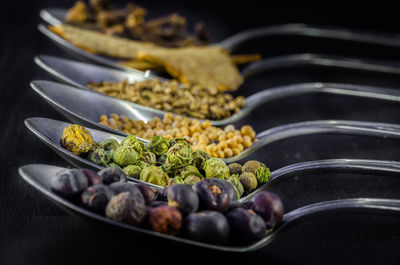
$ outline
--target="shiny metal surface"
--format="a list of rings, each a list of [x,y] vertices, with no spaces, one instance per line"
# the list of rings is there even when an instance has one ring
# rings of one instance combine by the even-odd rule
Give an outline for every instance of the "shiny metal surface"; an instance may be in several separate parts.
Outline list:
[[[389,137],[400,138],[400,125],[383,124],[347,121],[318,121],[316,122],[308,122],[298,123],[275,127],[269,130],[265,131],[255,147],[251,147],[245,150],[240,154],[231,158],[223,159],[226,163],[230,163],[240,161],[259,148],[270,143],[291,137],[312,134],[326,133],[345,134],[359,135],[381,137]],[[71,124],[65,122],[44,118],[29,118],[25,120],[25,124],[34,134],[54,151],[76,167],[87,167],[95,169],[102,169],[103,167],[97,165],[84,158],[76,155],[63,148],[59,143],[63,129]],[[325,162],[310,162],[307,164],[297,164],[285,167],[272,172],[271,180],[294,171],[300,171],[324,167],[332,168],[336,165],[345,168],[362,168],[366,166],[362,160],[342,159]],[[87,128],[91,133],[95,141],[101,142],[107,139],[115,139],[121,142],[124,137],[117,135],[89,128]],[[389,162],[393,164],[379,164],[368,161],[366,165],[380,167],[389,167],[395,170],[400,170],[398,162]],[[265,189],[265,185],[256,189]],[[132,179],[134,182],[139,180]],[[155,187],[162,188],[158,186],[152,185]]]
[[[282,24],[274,25],[252,29],[237,33],[213,45],[220,45],[224,48],[233,51],[241,45],[247,42],[255,39],[282,35],[301,36],[329,39],[371,44],[392,47],[400,47],[400,36],[396,35],[381,34],[366,32],[360,32],[352,30],[297,23],[291,24]],[[399,64],[395,62],[378,60],[372,60],[339,56],[312,54],[298,54],[279,56],[265,59],[251,63],[244,69],[242,73],[245,77],[260,72],[288,66],[305,65],[313,65],[375,72],[396,74],[400,74]],[[50,31],[43,25],[39,25],[38,28],[42,33],[63,47],[93,61],[115,68],[138,73],[140,72],[131,68],[125,67],[118,64],[113,59],[89,53],[73,45]],[[40,15],[43,20],[51,25],[56,25],[62,23],[68,9],[58,8],[48,8],[41,10]]]
[[[88,168],[96,170],[104,168],[82,157],[78,156],[67,150],[60,145],[60,141],[63,129],[70,124],[68,123],[45,118],[27,118],[25,122],[26,127],[52,150],[72,165],[79,168]],[[101,142],[107,139],[115,139],[120,142],[125,138],[118,135],[112,135],[108,133],[101,131],[95,130],[88,128],[95,142]],[[134,178],[128,177],[128,180],[139,183],[145,183],[149,185],[158,189],[163,188]]]
[[[33,81],[32,85],[38,93],[62,107],[66,110],[76,108],[73,106],[67,106],[74,103],[68,101],[76,101],[72,98],[82,97],[82,102],[85,106],[92,105],[91,109],[82,110],[82,112],[90,112],[90,114],[84,113],[78,116],[87,117],[93,121],[97,121],[101,114],[107,114],[114,113],[126,115],[127,117],[138,119],[140,115],[147,121],[155,117],[162,117],[166,112],[104,95],[96,91],[92,92],[85,86],[92,81],[121,81],[127,78],[129,80],[143,80],[140,76],[132,75],[116,70],[111,70],[97,66],[49,56],[38,56],[34,60],[42,67],[58,78],[68,83],[77,87],[88,91],[81,91],[65,85],[49,81]],[[400,91],[397,89],[350,84],[328,83],[315,82],[313,83],[306,83],[287,85],[263,90],[247,97],[245,101],[245,107],[238,112],[227,118],[219,120],[211,120],[211,124],[217,126],[222,126],[234,123],[244,118],[258,107],[271,101],[284,98],[317,93],[324,94],[340,95],[381,100],[396,102],[400,102]],[[106,104],[100,109],[92,102],[98,102],[98,104]],[[89,101],[89,97],[93,97],[97,100],[90,99],[91,103],[87,102],[83,102],[85,100]],[[111,106],[118,105],[118,108]],[[66,94],[61,97],[61,93]],[[98,116],[94,116],[94,111]]]
[[[244,252],[256,250],[265,247],[279,237],[280,232],[284,231],[289,224],[304,217],[323,212],[327,212],[331,214],[336,214],[341,211],[351,210],[352,213],[360,211],[366,214],[377,215],[383,214],[400,215],[400,200],[383,198],[358,198],[331,200],[305,205],[285,213],[283,221],[278,227],[271,231],[262,239],[250,245],[244,246],[223,246],[198,242],[179,237],[170,236],[145,229],[114,221],[103,216],[87,210],[60,196],[51,191],[51,179],[57,171],[65,168],[41,164],[29,164],[19,168],[19,174],[25,181],[51,199],[75,212],[97,220],[129,230],[133,232],[143,233],[156,238],[162,238],[193,246],[212,249],[220,251],[239,252]]]

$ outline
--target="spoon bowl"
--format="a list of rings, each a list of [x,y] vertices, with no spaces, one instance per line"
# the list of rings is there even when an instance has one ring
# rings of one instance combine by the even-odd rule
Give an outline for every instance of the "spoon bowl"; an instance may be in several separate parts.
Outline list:
[[[326,123],[318,124],[314,123],[311,127],[307,122],[302,128],[301,123],[288,125],[285,127],[280,126],[273,129],[266,134],[267,136],[266,144],[287,138],[312,133],[328,133],[326,132],[350,133],[373,136],[389,136],[400,137],[400,129],[390,131],[389,127],[385,129],[378,126],[363,128],[358,128],[353,125],[344,123],[340,124],[330,123]],[[29,118],[24,121],[28,129],[55,152],[76,167],[97,169],[98,171],[104,167],[97,165],[82,157],[76,155],[62,147],[59,142],[64,128],[71,124],[70,123],[44,118]],[[284,167],[276,170],[271,173],[271,181],[283,175],[295,172],[301,172],[313,169],[321,169],[325,168],[329,169],[364,170],[376,170],[383,167],[386,171],[394,170],[394,172],[400,172],[400,164],[396,162],[386,162],[365,160],[339,159],[334,159],[330,160],[324,160],[305,162]],[[120,142],[125,137],[93,129],[87,128],[91,133],[95,141],[101,142],[107,139],[115,139]],[[258,187],[255,191],[247,196],[241,198],[242,201],[254,194],[259,190],[265,189],[268,185],[268,183]],[[237,162],[238,156],[231,159],[222,159],[227,163]],[[151,184],[154,187],[159,189],[163,187]],[[139,180],[131,179],[133,181],[139,182]],[[245,156],[239,158],[241,159],[245,157]]]
[[[179,237],[171,236],[151,231],[140,227],[136,227],[109,219],[102,215],[90,211],[52,192],[51,187],[51,180],[57,171],[65,169],[65,168],[41,164],[31,164],[20,167],[18,171],[20,175],[25,181],[50,199],[74,212],[92,219],[122,228],[135,233],[140,233],[160,239],[164,239],[182,244],[228,252],[245,252],[252,251],[263,248],[278,238],[280,233],[291,224],[307,216],[311,216],[322,212],[326,212],[331,214],[360,212],[372,215],[400,215],[400,200],[396,199],[370,198],[357,198],[322,201],[297,208],[285,214],[282,223],[277,227],[269,231],[264,238],[252,244],[244,246],[225,246],[203,243]]]
[[[83,90],[49,81],[33,81],[31,84],[34,90],[61,113],[73,122],[82,124],[83,126],[95,128],[112,132],[112,133],[126,136],[126,134],[97,123],[102,114],[109,114],[114,113],[138,120],[142,120],[146,122],[156,117],[163,118],[163,112],[154,112],[153,109],[134,104],[121,100],[89,91]],[[230,163],[242,160],[257,150],[266,145],[279,140],[300,135],[327,133],[359,135],[398,138],[400,135],[400,125],[383,123],[353,121],[339,120],[323,120],[319,121],[308,121],[278,126],[261,132],[256,135],[258,141],[237,155],[232,157],[223,159],[225,162]],[[376,94],[381,97],[386,96],[388,100],[399,100],[400,97],[378,94]],[[369,94],[365,91],[359,93],[363,95]],[[141,139],[142,141],[147,143],[147,140]]]
[[[242,31],[235,34],[213,45],[219,45],[232,52],[236,50],[247,42],[256,39],[272,37],[284,35],[289,36],[299,36],[356,42],[391,47],[400,47],[400,39],[398,35],[390,34],[383,34],[367,32],[360,32],[355,30],[297,23],[290,24],[282,24],[266,26]],[[258,72],[289,66],[298,65],[315,65],[327,67],[335,67],[365,71],[369,71],[396,74],[400,74],[399,64],[395,62],[379,60],[372,60],[357,58],[351,58],[339,56],[312,54],[295,54],[274,57],[251,63],[242,73],[245,77]],[[62,47],[82,57],[101,64],[131,72],[141,73],[138,71],[118,64],[116,60],[112,58],[93,54],[81,49],[65,40],[52,32],[45,25],[39,25],[38,30]],[[40,11],[41,18],[50,25],[58,25],[62,23],[67,12],[67,9],[59,8],[47,8]]]
[[[39,56],[34,60],[46,70],[58,78],[81,89],[77,89],[73,87],[50,81],[42,81],[38,80],[31,82],[32,88],[65,115],[73,116],[83,122],[90,122],[94,126],[100,128],[97,122],[102,114],[116,113],[137,120],[143,119],[145,122],[156,117],[162,118],[167,112],[108,96],[96,91],[90,90],[85,86],[92,81],[110,81],[104,78],[110,78],[111,81],[123,81],[126,77],[129,80],[143,80],[135,75],[131,76],[129,74],[115,70],[109,71],[105,68],[78,62],[46,56]],[[245,100],[245,106],[238,112],[229,117],[219,120],[210,120],[211,124],[215,126],[224,126],[234,123],[243,119],[260,106],[274,100],[310,94],[316,94],[339,95],[380,100],[392,102],[400,102],[400,91],[397,89],[348,84],[327,83],[316,82],[312,83],[304,83],[288,85],[266,89],[249,96]],[[92,106],[88,109],[86,106]],[[106,129],[103,125],[101,128]]]

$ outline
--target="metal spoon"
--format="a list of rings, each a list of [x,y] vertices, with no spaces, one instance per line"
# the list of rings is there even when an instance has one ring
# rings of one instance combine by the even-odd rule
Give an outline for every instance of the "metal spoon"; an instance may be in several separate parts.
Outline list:
[[[31,85],[36,92],[66,117],[75,123],[79,123],[85,126],[109,131],[121,135],[127,135],[124,133],[102,125],[97,122],[101,114],[108,113],[115,113],[146,122],[154,118],[155,116],[162,117],[162,113],[154,113],[155,110],[140,106],[140,108],[134,107],[128,102],[91,92],[48,81],[34,81]],[[242,160],[263,146],[273,142],[279,140],[294,136],[321,133],[333,133],[374,136],[387,137],[398,137],[400,134],[400,125],[392,124],[368,122],[352,121],[330,120],[323,120],[321,121],[313,121],[294,123],[286,125],[278,126],[257,134],[258,141],[248,148],[242,151],[240,154],[233,157],[224,159],[226,163]],[[147,140],[141,139],[142,141],[147,143]]]
[[[243,43],[252,39],[263,37],[278,35],[291,35],[343,40],[393,47],[400,47],[400,36],[396,34],[384,34],[378,33],[360,32],[353,30],[325,26],[311,25],[300,23],[292,23],[288,24],[280,24],[267,26],[246,30],[235,34],[217,43],[213,43],[216,45],[220,45],[225,48],[232,51]],[[68,9],[58,8],[48,8],[40,10],[40,17],[46,22],[52,25],[62,24]]]
[[[329,133],[372,136],[381,137],[400,137],[400,125],[395,125],[379,123],[340,121],[331,121],[323,121],[303,122],[280,126],[268,130],[263,132],[258,142],[251,147],[247,149],[238,155],[227,159],[223,159],[226,163],[230,163],[243,160],[250,154],[263,146],[276,141],[292,137],[311,134]],[[87,167],[95,169],[101,169],[104,168],[79,156],[75,155],[64,148],[59,144],[63,129],[69,125],[70,123],[44,118],[29,118],[25,120],[25,124],[28,128],[34,134],[54,151],[74,166],[79,167]],[[95,141],[101,142],[107,139],[115,139],[121,142],[124,137],[117,135],[89,128],[87,128],[91,133]],[[281,169],[276,171],[277,176],[283,175],[293,170],[300,170],[303,168],[295,166],[294,168]],[[303,170],[323,166],[330,167],[330,162],[326,166],[322,162],[308,164]],[[257,144],[259,141],[262,144]],[[353,160],[346,160],[351,162]]]
[[[134,119],[148,121],[156,117],[162,118],[166,112],[126,101],[92,91],[87,88],[85,90],[50,81],[36,81],[31,82],[32,88],[47,101],[51,104],[64,115],[74,121],[78,121],[96,128],[111,130],[115,133],[122,133],[98,124],[98,119],[103,114],[117,113]],[[246,98],[245,103],[245,107],[238,112],[227,118],[220,120],[211,120],[211,124],[217,126],[222,126],[234,123],[244,118],[259,106],[273,100],[289,97],[314,93],[335,94],[365,98],[369,98],[396,102],[400,102],[400,91],[397,89],[393,89],[359,85],[328,83],[306,83],[289,85],[271,88],[258,92]],[[109,77],[112,81],[127,78],[134,81],[137,76],[130,76],[129,74],[99,67],[86,65],[78,62],[69,62],[58,66],[57,71],[65,71],[66,75],[57,74],[55,75],[66,81],[69,80],[74,84],[82,88],[91,80],[99,81]],[[48,60],[53,58],[46,57]]]
[[[34,58],[35,63],[57,78],[69,84],[83,89],[88,90],[87,84],[92,81],[97,82],[105,81],[120,82],[126,79],[131,83],[148,79],[158,78],[150,75],[145,75],[141,72],[128,72],[87,63],[80,62],[47,55],[39,55]],[[340,67],[351,69],[377,71],[400,74],[400,64],[390,66],[374,64],[369,64],[363,61],[346,58],[344,61],[337,57],[333,56],[329,56],[308,54],[296,55],[280,56],[264,60],[250,65],[242,70],[242,74],[245,78],[266,70],[271,69],[278,65],[280,66],[309,65],[318,65]],[[330,84],[334,86],[351,87],[350,85],[346,85]],[[378,92],[379,88],[374,89]]]
[[[366,198],[358,198],[323,201],[303,206],[286,213],[281,224],[276,228],[268,232],[264,238],[252,244],[245,246],[225,246],[203,243],[186,239],[180,237],[176,237],[154,232],[146,229],[114,221],[103,216],[90,211],[52,192],[51,187],[51,180],[57,171],[65,169],[65,168],[41,164],[31,164],[20,167],[18,171],[20,175],[24,180],[49,198],[79,214],[113,225],[130,230],[130,231],[143,233],[148,235],[162,238],[198,247],[202,247],[221,251],[238,252],[246,252],[256,250],[264,247],[279,237],[279,233],[283,231],[288,225],[301,218],[322,212],[331,212],[336,214],[342,210],[346,213],[350,209],[352,213],[359,211],[373,215],[381,215],[385,214],[396,215],[400,214],[400,200],[394,199]],[[381,168],[384,173],[385,168]]]
[[[262,27],[243,31],[235,34],[219,42],[213,44],[219,45],[228,50],[233,51],[245,42],[254,39],[279,35],[290,35],[334,39],[380,45],[392,47],[400,47],[400,37],[397,35],[386,35],[369,33],[337,28],[319,26],[303,24],[282,24]],[[351,58],[337,56],[308,54],[295,54],[269,58],[249,64],[248,69],[242,70],[245,77],[254,73],[284,66],[307,65],[319,65],[351,69],[372,71],[395,74],[399,73],[399,64],[393,62]],[[102,64],[127,71],[140,72],[131,68],[125,67],[120,65],[112,58],[96,55],[85,51],[72,44],[50,31],[43,25],[39,25],[38,28],[42,33],[63,47],[86,58]],[[67,9],[57,8],[48,8],[40,11],[40,15],[44,21],[52,25],[59,25],[64,19]]]

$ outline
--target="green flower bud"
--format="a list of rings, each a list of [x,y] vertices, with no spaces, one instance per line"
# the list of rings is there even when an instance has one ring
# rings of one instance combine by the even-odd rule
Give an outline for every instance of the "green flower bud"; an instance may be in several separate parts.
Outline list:
[[[261,166],[257,168],[254,173],[255,174],[259,184],[263,184],[268,182],[270,178],[271,174],[269,168],[268,168],[264,166]]]
[[[244,188],[240,181],[239,177],[240,176],[236,174],[232,174],[227,180],[233,186],[237,193],[239,199],[243,194],[244,192]]]
[[[169,140],[169,143],[171,147],[175,145],[176,144],[182,144],[186,146],[191,149],[192,148],[190,143],[186,138],[180,137],[178,138],[173,138]]]
[[[106,151],[113,150],[117,149],[120,145],[118,141],[115,139],[108,139],[106,140],[101,143],[101,147]]]
[[[209,154],[201,150],[197,150],[193,152],[192,156],[191,165],[192,165],[199,169],[202,169],[206,160],[210,159],[210,158]]]
[[[156,166],[149,166],[145,168],[141,172],[140,176],[140,180],[157,185],[164,187],[168,185],[169,181],[169,178],[167,174],[160,168]]]
[[[114,151],[113,156],[114,162],[123,167],[136,164],[139,160],[140,159],[139,155],[136,151],[132,146],[125,146],[123,145],[119,147]]]
[[[122,140],[121,145],[130,146],[132,146],[134,143],[139,142],[141,142],[136,138],[137,137],[133,135],[129,135],[127,136]]]
[[[206,179],[213,178],[227,179],[230,175],[228,166],[221,160],[217,158],[210,158],[204,164],[204,168]]]
[[[183,179],[185,179],[189,177],[194,176],[198,177],[200,180],[204,179],[204,177],[201,173],[197,172],[193,172],[194,171],[190,172],[185,172],[185,174],[183,175],[181,175]]]
[[[98,165],[103,166],[108,166],[108,165],[111,161],[112,160],[110,154],[106,151],[103,149],[99,148],[89,152],[88,157],[88,159]]]
[[[161,136],[154,136],[149,142],[147,148],[148,146],[148,150],[155,154],[159,156],[167,152],[170,147],[170,145],[167,139]]]
[[[194,175],[190,175],[188,176],[184,179],[184,184],[193,185],[196,183],[201,181],[203,179],[198,176]]]
[[[168,176],[172,177],[176,176],[175,175],[176,170],[174,166],[169,164],[164,164],[159,167],[162,169],[167,175],[168,173]]]
[[[184,181],[182,177],[177,176],[173,178],[175,182],[175,184],[184,184]]]
[[[189,165],[182,167],[179,171],[179,173],[183,178],[185,174],[193,172],[199,173],[199,170],[195,167],[191,165]]]
[[[140,167],[142,169],[146,168],[146,167],[150,166],[150,164],[145,162],[141,160],[136,164],[136,165]]]
[[[136,138],[136,136],[132,135],[128,135],[128,136],[124,138],[124,139],[121,143],[122,146],[130,146],[134,148],[138,154],[139,155],[139,159],[141,158],[143,151],[147,150],[146,149],[145,144],[141,141]]]
[[[139,179],[140,175],[141,171],[142,173],[142,168],[136,165],[129,165],[124,168],[123,169],[123,173],[124,171],[125,175],[136,179]]]
[[[149,164],[155,164],[157,161],[156,155],[153,153],[149,151],[145,151],[142,154],[142,156],[141,160]]]
[[[177,143],[168,150],[166,163],[173,165],[176,168],[189,164],[192,158],[192,150],[185,145],[180,143]]]

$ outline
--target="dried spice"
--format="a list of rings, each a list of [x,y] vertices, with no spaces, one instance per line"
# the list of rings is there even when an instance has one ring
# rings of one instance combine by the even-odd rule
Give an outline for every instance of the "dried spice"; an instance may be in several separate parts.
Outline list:
[[[162,119],[156,118],[146,123],[129,119],[125,116],[121,115],[112,114],[108,117],[104,115],[101,116],[99,123],[105,126],[122,131],[128,134],[134,134],[141,138],[150,140],[155,136],[162,136],[171,141],[175,141],[179,138],[183,138],[188,140],[192,146],[193,151],[201,150],[207,152],[211,157],[226,158],[237,155],[245,149],[250,147],[253,143],[257,141],[256,134],[252,127],[245,125],[240,130],[235,128],[233,125],[229,125],[224,128],[219,128],[211,125],[209,120],[201,122],[197,119],[190,120],[189,118],[184,118],[179,115],[175,116],[169,113]],[[200,161],[196,161],[192,163],[203,163]]]
[[[51,191],[64,198],[78,207],[83,207],[97,215],[101,215],[115,221],[169,235],[182,237],[192,240],[220,245],[231,244],[249,244],[261,239],[266,236],[266,228],[270,232],[283,221],[284,209],[281,199],[274,193],[259,190],[250,200],[243,203],[238,200],[241,195],[249,192],[247,184],[244,188],[242,183],[244,175],[252,176],[256,183],[256,176],[250,172],[243,172],[239,180],[238,174],[229,174],[229,169],[222,160],[210,158],[205,161],[206,171],[211,170],[210,166],[214,165],[218,170],[224,167],[229,179],[218,178],[205,179],[194,165],[187,165],[174,171],[177,175],[170,179],[160,167],[154,165],[146,167],[140,174],[140,179],[157,185],[166,186],[157,190],[144,183],[127,182],[127,174],[137,175],[141,168],[135,164],[125,167],[123,171],[113,167],[105,168],[97,172],[85,169],[64,169],[56,172],[51,182]],[[170,149],[182,146],[191,149],[185,145],[179,142],[173,145]],[[121,145],[117,148],[129,148],[133,149],[131,145]],[[260,166],[254,171],[261,171],[265,171],[264,166]],[[126,142],[131,142],[134,137],[128,137]],[[149,152],[145,146],[143,153]],[[252,160],[251,164],[255,165],[257,161]],[[103,148],[96,144],[94,148]]]
[[[217,120],[226,118],[240,111],[245,106],[245,99],[241,95],[235,98],[231,95],[227,93],[218,92],[217,89],[208,89],[199,85],[181,85],[175,80],[162,81],[155,79],[153,80],[147,80],[130,84],[127,80],[120,82],[93,82],[88,84],[89,88],[107,95],[132,102],[138,104],[169,112],[191,117],[203,119],[212,119]]]
[[[116,8],[111,5],[110,1],[92,1],[87,4],[82,1],[77,1],[68,11],[65,18],[65,22],[85,28],[90,28],[101,32],[110,35],[120,36],[134,40],[138,40],[146,42],[151,42],[164,47],[181,47],[197,45],[204,45],[210,43],[210,36],[203,23],[197,22],[192,30],[189,30],[185,17],[175,13],[162,17],[149,20],[146,20],[147,10],[137,5],[128,2],[124,8]]]
[[[95,31],[79,28],[72,26],[63,24],[56,26],[51,26],[50,30],[78,47],[92,53],[99,54],[121,59],[130,60],[134,59],[143,62],[148,62],[159,66],[167,72],[173,77],[186,84],[198,84],[209,89],[215,89],[223,91],[227,90],[232,91],[236,90],[243,81],[241,74],[229,55],[227,51],[218,46],[187,47],[179,48],[165,48],[157,46],[151,43],[147,43],[103,34]]]
[[[136,164],[139,161],[140,157],[138,153],[133,147],[129,146],[120,146],[114,151],[113,156],[114,161],[119,165],[124,167],[127,166]]]
[[[221,160],[216,158],[209,158],[204,164],[203,170],[204,168],[206,178],[208,179],[212,178],[227,179],[230,175],[228,166]]]
[[[168,73],[182,83],[187,85],[194,84],[198,84],[209,89],[216,89],[220,91],[234,91],[243,83],[243,79],[237,67],[233,63],[228,53],[219,46],[207,46],[205,47],[193,47],[170,49],[163,48],[153,49],[147,49],[139,50],[137,54],[137,59],[141,61],[146,61],[163,66]]]
[[[80,125],[74,124],[70,125],[64,129],[62,134],[60,144],[66,149],[70,151],[76,155],[82,155],[87,153],[93,149],[94,143],[91,133],[87,129]]]
[[[166,138],[159,136],[151,138],[147,146],[134,135],[128,135],[120,142],[115,139],[106,139],[100,144],[92,140],[94,145],[88,153],[83,155],[86,159],[104,167],[100,172],[101,183],[106,184],[113,182],[125,180],[127,176],[157,185],[162,186],[177,184],[184,184],[193,185],[205,179],[221,179],[228,180],[233,185],[232,192],[240,196],[244,190],[247,194],[256,188],[256,187],[269,181],[270,171],[263,163],[253,160],[246,162],[243,166],[234,162],[228,166],[224,161],[211,156],[208,152],[209,148],[203,148],[207,151],[198,150],[199,146],[193,146],[191,141],[197,137],[177,135]],[[250,126],[244,126],[239,130],[235,130],[232,125],[228,125],[224,130],[216,128],[224,133],[219,135],[221,142],[217,143],[219,148],[232,146],[233,142],[239,146],[243,140],[235,134],[246,133],[252,135],[256,135]],[[205,121],[199,126],[207,128],[203,133],[214,134],[214,130],[206,130],[211,128],[209,121]],[[182,123],[191,122],[187,117]],[[212,140],[211,146],[215,147],[216,143]],[[219,152],[214,152],[213,155],[218,156]],[[86,130],[83,126],[79,132]],[[193,126],[194,126],[200,121],[196,120]],[[173,126],[180,127],[180,123]],[[144,125],[142,130],[147,130]],[[71,126],[66,127],[69,131]],[[243,137],[251,137],[247,135]],[[227,142],[224,142],[227,137]]]
[[[168,183],[169,179],[168,175],[159,167],[155,166],[150,166],[143,169],[140,175],[140,180],[157,185],[165,187]]]

